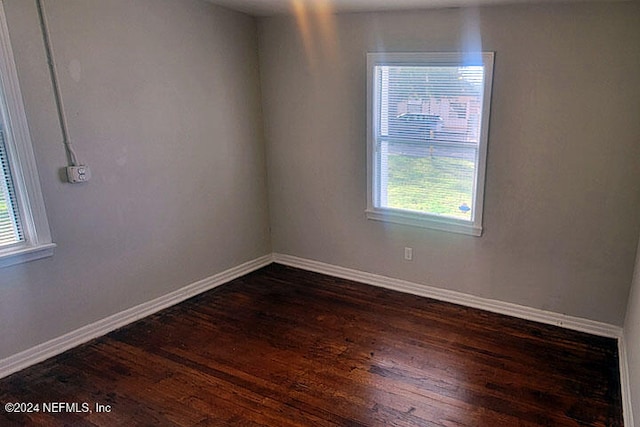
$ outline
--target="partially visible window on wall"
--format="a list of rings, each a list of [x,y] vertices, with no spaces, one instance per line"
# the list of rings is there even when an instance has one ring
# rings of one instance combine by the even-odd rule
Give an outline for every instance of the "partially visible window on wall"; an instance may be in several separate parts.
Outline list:
[[[9,164],[8,154],[6,149],[4,124],[0,123],[0,220],[0,247],[11,245],[24,241],[19,213],[13,180]]]
[[[21,95],[2,2],[0,2],[0,267],[33,260],[51,255],[55,246],[52,242],[39,182],[36,166]]]
[[[464,54],[460,53],[369,53],[368,58],[368,218],[479,236],[482,231],[482,210],[490,100],[493,66],[493,53]]]

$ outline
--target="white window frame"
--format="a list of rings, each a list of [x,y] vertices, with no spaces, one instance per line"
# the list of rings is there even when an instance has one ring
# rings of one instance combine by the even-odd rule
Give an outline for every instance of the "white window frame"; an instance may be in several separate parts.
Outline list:
[[[422,53],[367,53],[367,204],[366,215],[368,219],[433,229],[476,236],[482,236],[482,226],[486,162],[494,59],[494,52],[426,52]],[[478,152],[476,180],[474,186],[474,213],[472,221],[426,213],[381,207],[378,198],[379,191],[377,155],[377,108],[377,102],[375,66],[475,66],[484,65],[484,82],[483,105]]]
[[[5,144],[13,181],[24,238],[22,242],[0,248],[0,268],[41,258],[51,256],[55,245],[52,240],[46,213],[30,135],[23,103],[4,10],[4,2],[0,1],[0,92],[1,112],[6,133]]]

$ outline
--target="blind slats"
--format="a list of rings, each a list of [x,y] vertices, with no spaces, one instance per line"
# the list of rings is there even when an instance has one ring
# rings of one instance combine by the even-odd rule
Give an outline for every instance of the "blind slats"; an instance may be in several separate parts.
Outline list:
[[[0,126],[0,248],[23,241],[24,238],[19,216],[17,202],[15,195],[15,189],[13,183],[5,142],[5,130]]]
[[[434,66],[377,66],[377,70],[381,100],[378,113],[381,118],[378,123],[377,130],[378,135],[413,140],[430,140],[435,139],[471,143],[479,143],[484,76],[484,70],[482,66],[466,67],[450,66],[446,67]]]
[[[376,139],[378,174],[377,178],[378,204],[382,207],[446,216],[471,221],[474,217],[475,185],[481,130],[484,83],[484,67],[390,65],[374,67],[377,85],[375,135]]]

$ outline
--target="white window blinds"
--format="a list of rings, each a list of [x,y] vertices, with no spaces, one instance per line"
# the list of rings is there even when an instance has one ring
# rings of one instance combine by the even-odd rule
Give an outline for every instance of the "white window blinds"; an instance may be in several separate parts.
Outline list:
[[[371,219],[408,218],[419,221],[434,220],[440,224],[448,222],[468,226],[475,230],[470,234],[479,234],[486,147],[486,133],[490,79],[493,55],[483,54],[483,59],[468,64],[458,54],[369,54],[370,90],[370,205],[368,211]]]
[[[5,131],[4,127],[0,122],[0,248],[20,242],[24,240],[15,193],[9,162],[5,139]]]

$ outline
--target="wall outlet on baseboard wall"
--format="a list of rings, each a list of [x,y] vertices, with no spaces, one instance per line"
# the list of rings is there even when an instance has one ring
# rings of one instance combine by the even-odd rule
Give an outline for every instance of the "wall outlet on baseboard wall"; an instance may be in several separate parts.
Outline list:
[[[404,250],[404,259],[408,261],[411,261],[413,258],[413,249],[410,247],[405,247]]]

